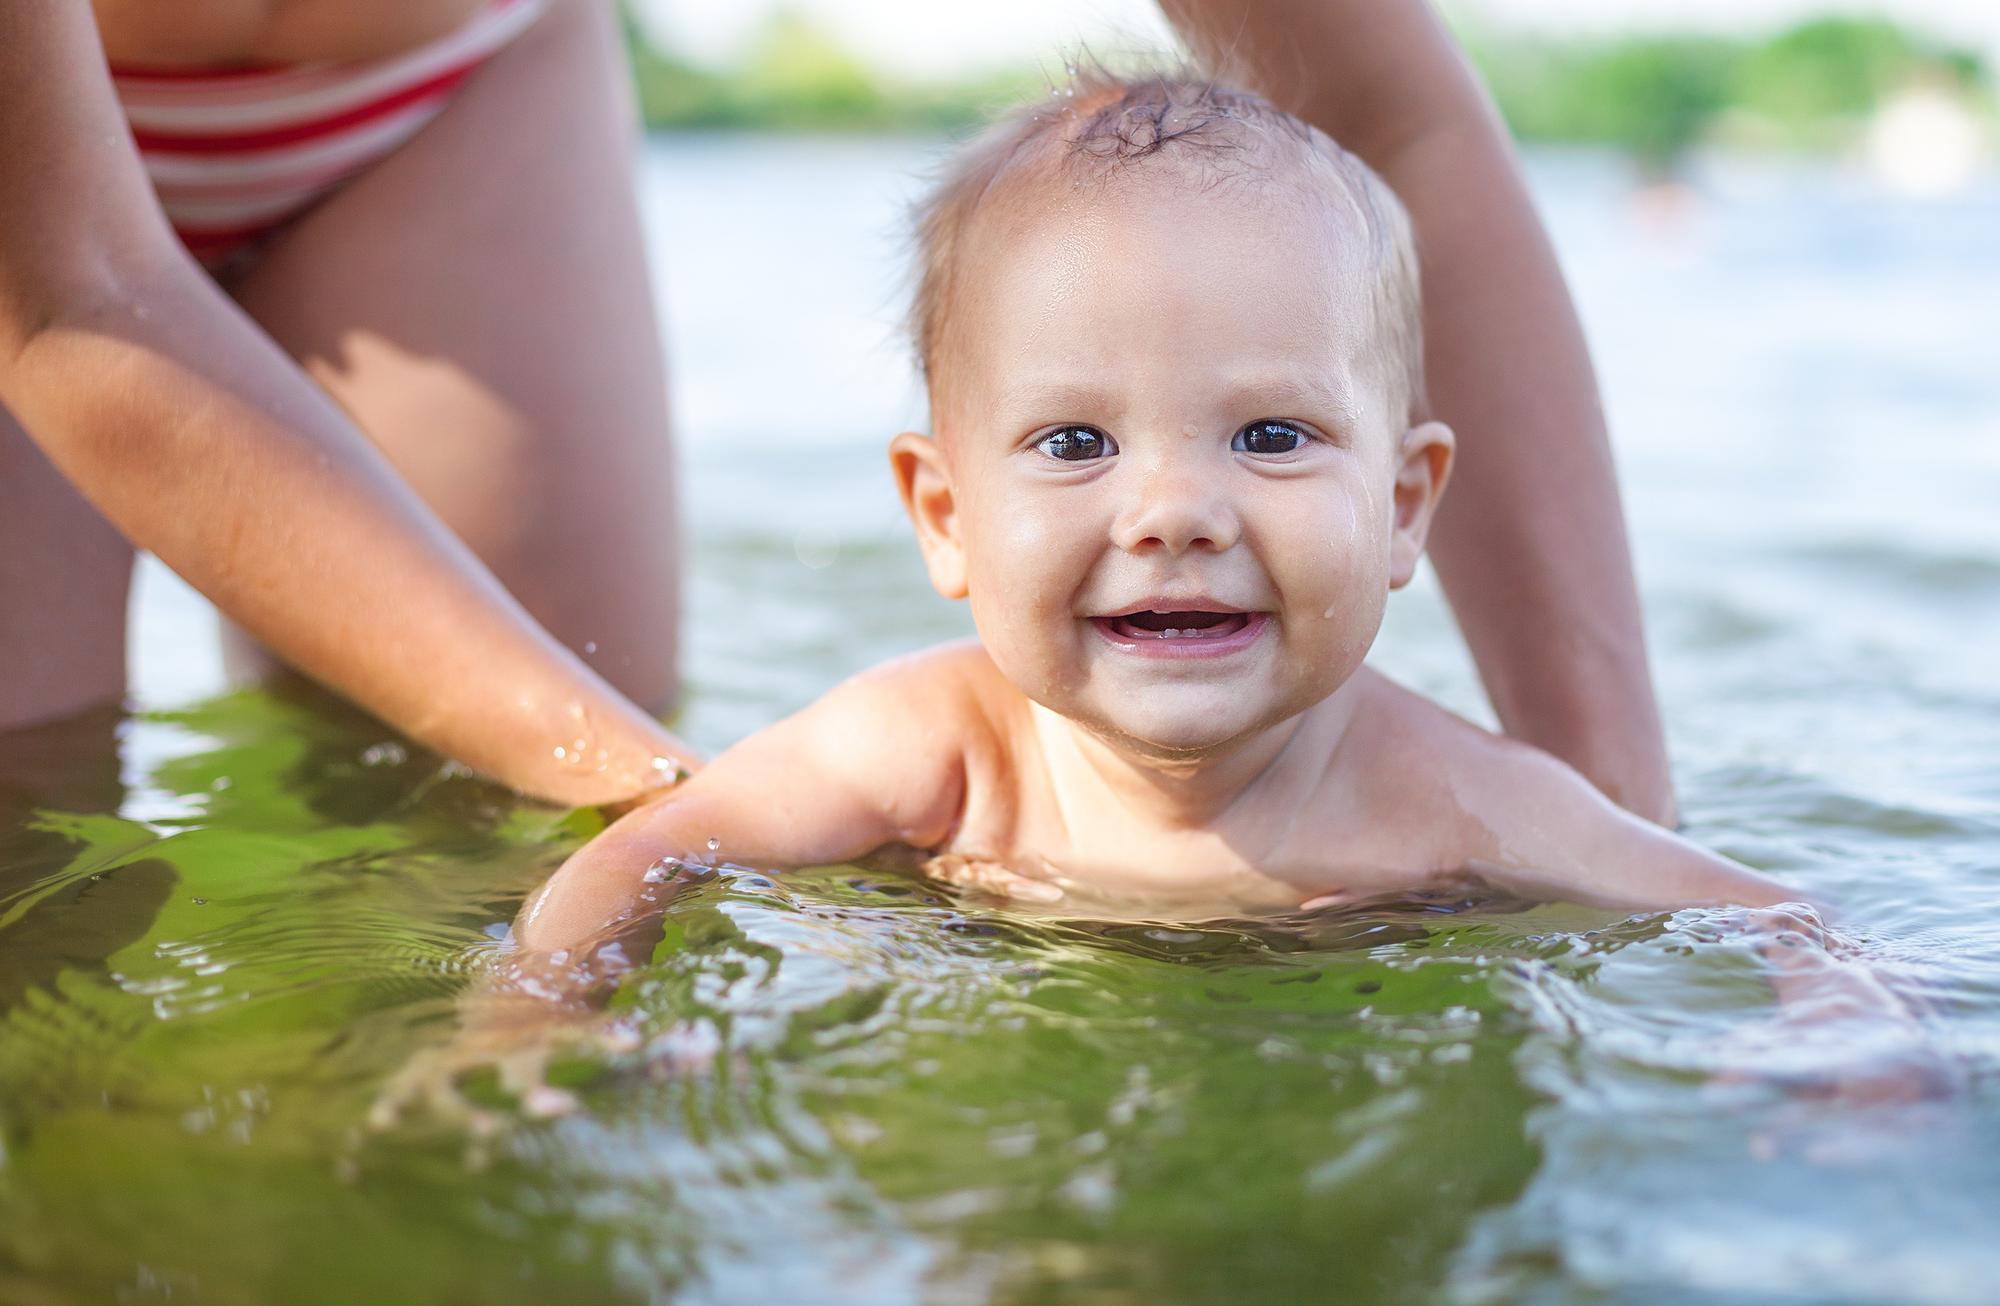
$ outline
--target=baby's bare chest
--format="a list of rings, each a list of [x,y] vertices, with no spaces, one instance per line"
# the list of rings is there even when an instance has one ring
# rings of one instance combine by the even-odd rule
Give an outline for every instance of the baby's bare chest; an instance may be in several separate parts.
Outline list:
[[[1344,813],[1301,813],[1178,828],[1144,822],[1126,813],[1076,812],[1029,803],[971,806],[940,853],[992,861],[1059,885],[1067,898],[1093,897],[1126,904],[1155,903],[1162,909],[1200,905],[1215,911],[1274,912],[1424,891],[1465,868],[1451,844],[1426,827],[1347,819]]]

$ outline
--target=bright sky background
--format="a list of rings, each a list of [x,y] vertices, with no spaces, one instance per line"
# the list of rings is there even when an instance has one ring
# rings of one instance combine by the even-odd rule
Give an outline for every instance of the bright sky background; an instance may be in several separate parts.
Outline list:
[[[1148,48],[1166,42],[1165,27],[1152,0],[636,0],[647,21],[677,49],[704,61],[725,59],[781,5],[803,13],[879,65],[913,76],[938,76],[1049,57],[1080,41],[1101,49]],[[1442,0],[1448,12],[1484,18],[1497,24],[1576,32],[1634,29],[1754,30],[1773,27],[1803,15],[1835,11],[1880,13],[1970,44],[2000,59],[2000,0],[1669,0]]]

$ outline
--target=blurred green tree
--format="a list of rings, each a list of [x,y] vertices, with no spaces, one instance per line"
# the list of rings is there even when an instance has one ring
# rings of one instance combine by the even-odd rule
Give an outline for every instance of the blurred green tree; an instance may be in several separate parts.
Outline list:
[[[1737,139],[1790,148],[1828,148],[1850,141],[1885,100],[1911,85],[1943,86],[1991,115],[1988,71],[1977,54],[1921,37],[1883,18],[1827,17],[1805,21],[1764,39],[1646,32],[1579,42],[1467,27],[1460,33],[1510,126],[1523,139],[1605,145],[1629,152],[1649,171],[1669,171],[1727,123]],[[958,130],[978,122],[995,108],[1037,93],[1049,83],[1040,68],[1012,67],[947,81],[911,82],[886,75],[798,9],[782,8],[772,14],[729,67],[705,68],[649,43],[628,10],[624,24],[645,119],[650,126],[803,130]]]

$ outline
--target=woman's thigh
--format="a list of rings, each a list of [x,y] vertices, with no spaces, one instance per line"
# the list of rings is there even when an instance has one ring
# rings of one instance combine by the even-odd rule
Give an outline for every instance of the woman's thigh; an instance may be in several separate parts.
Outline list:
[[[126,613],[134,552],[119,533],[60,476],[5,409],[0,409],[0,730],[66,717],[95,704],[118,701],[125,692]]]
[[[406,478],[544,624],[638,702],[658,710],[674,697],[678,594],[677,515],[661,350],[631,179],[634,128],[609,6],[592,0],[557,0],[538,25],[480,69],[421,134],[288,229],[230,289],[245,308],[348,411]]]

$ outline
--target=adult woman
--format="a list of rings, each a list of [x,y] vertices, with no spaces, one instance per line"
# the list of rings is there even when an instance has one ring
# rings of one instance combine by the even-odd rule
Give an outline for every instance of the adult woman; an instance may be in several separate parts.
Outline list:
[[[101,57],[183,71],[404,57],[532,0],[207,0],[165,18],[144,0],[66,1],[0,10],[0,401],[0,682],[0,726],[53,715],[119,693],[128,541],[156,552],[275,652],[412,735],[529,792],[572,802],[626,797],[671,769],[675,743],[601,678],[652,706],[670,696],[676,571],[657,344],[643,283],[609,13],[599,0],[557,0],[453,87],[432,122],[217,271],[233,306],[179,246],[154,198]],[[1198,52],[1356,147],[1407,199],[1425,247],[1433,397],[1465,442],[1458,488],[1437,529],[1437,562],[1507,729],[1566,756],[1620,800],[1660,820],[1672,810],[1613,479],[1587,358],[1548,249],[1482,94],[1422,0],[1168,0],[1167,11]]]
[[[659,350],[628,174],[631,136],[610,14],[602,4],[557,0],[462,79],[429,123],[218,271],[220,288],[188,257],[153,196],[104,62],[187,73],[328,60],[380,62],[449,38],[490,9],[485,0],[336,0],[155,6],[146,0],[62,1],[0,12],[0,345],[0,551],[7,581],[0,595],[0,724],[50,717],[123,692],[123,613],[132,544],[153,550],[276,653],[405,730],[526,791],[570,802],[621,798],[657,781],[674,741],[629,698],[659,708],[671,696],[675,606],[674,519]],[[586,650],[617,690],[568,650]]]

